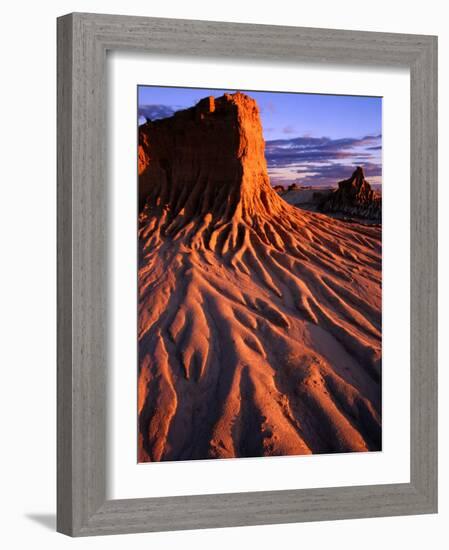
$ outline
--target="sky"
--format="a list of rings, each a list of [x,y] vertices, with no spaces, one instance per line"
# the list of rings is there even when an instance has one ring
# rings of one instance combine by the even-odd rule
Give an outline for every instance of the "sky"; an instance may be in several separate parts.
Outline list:
[[[381,185],[382,133],[382,99],[378,97],[331,95],[300,93],[267,92],[240,90],[255,99],[259,106],[264,137],[266,144],[265,154],[270,178],[272,185],[287,185],[294,183],[299,185],[319,187],[336,186],[337,182],[350,177],[356,166],[363,166],[367,181],[376,186]],[[138,109],[139,123],[145,122],[145,117],[152,120],[171,116],[175,111],[193,106],[204,97],[211,96],[219,97],[225,93],[233,93],[237,90],[138,86]]]

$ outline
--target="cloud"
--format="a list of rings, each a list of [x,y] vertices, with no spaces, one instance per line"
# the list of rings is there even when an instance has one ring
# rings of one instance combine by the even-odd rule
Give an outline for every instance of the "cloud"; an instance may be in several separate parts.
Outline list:
[[[138,112],[139,118],[142,117],[146,118],[148,120],[152,120],[164,118],[172,116],[177,109],[173,106],[162,104],[147,104],[145,105],[139,105]]]
[[[341,181],[342,179],[346,179],[351,175],[355,168],[354,164],[341,163],[329,164],[331,165],[311,164],[307,165],[296,170],[298,173],[315,174],[315,181],[323,180],[323,182],[327,182],[329,178],[335,181]],[[363,164],[364,172],[366,177],[376,177],[381,175],[381,166],[378,164],[367,162]]]
[[[295,132],[294,128],[290,125],[286,125],[282,130],[283,133],[286,134],[291,134],[295,133]]]
[[[276,108],[275,104],[271,101],[268,101],[258,107],[261,113],[268,112],[272,114],[276,112]]]
[[[311,154],[317,154],[324,153],[328,155],[341,153],[345,151],[349,151],[358,147],[366,147],[367,150],[371,147],[379,147],[381,135],[365,136],[361,138],[347,138],[333,139],[326,137],[315,138],[315,137],[305,136],[287,139],[279,139],[266,142],[267,153],[273,158],[286,152],[307,156]],[[286,129],[290,129],[292,127],[285,127],[284,134]]]
[[[357,165],[363,166],[367,177],[371,177],[379,181],[381,176],[381,160],[378,152],[381,148],[381,134],[377,135],[369,135],[358,138],[347,138],[333,139],[326,137],[312,137],[307,135],[288,139],[279,139],[266,142],[266,157],[270,176],[277,181],[283,179],[285,183],[295,181],[305,185],[335,185],[336,182],[349,177]]]

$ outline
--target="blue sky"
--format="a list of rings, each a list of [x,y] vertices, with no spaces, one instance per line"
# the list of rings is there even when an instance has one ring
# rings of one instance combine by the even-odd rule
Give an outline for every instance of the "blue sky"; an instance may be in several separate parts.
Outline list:
[[[240,90],[254,98],[259,105],[266,148],[267,165],[272,185],[279,184],[287,185],[293,182],[303,185],[322,186],[334,185],[339,181],[350,176],[356,165],[364,166],[366,177],[371,184],[381,184],[381,164],[382,100],[378,97],[370,97],[292,93],[260,92]],[[138,91],[139,122],[144,121],[144,116],[152,120],[171,116],[175,111],[193,106],[201,99],[207,96],[220,97],[224,92],[232,93],[237,90],[227,90],[139,86]]]

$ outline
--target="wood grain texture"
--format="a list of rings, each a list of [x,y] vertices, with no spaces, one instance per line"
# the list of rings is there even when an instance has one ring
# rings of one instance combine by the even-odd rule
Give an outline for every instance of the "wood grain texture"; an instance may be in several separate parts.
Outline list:
[[[74,536],[280,523],[437,512],[437,84],[437,38],[428,36],[239,24],[87,14],[71,14],[58,19],[58,510],[58,531]],[[106,51],[112,49],[187,56],[242,58],[266,60],[372,64],[410,67],[411,76],[411,483],[352,487],[106,501],[106,430],[107,334],[107,252],[108,240],[106,150]]]
[[[58,106],[57,129],[58,148],[57,165],[57,294],[57,316],[58,320],[57,337],[57,497],[58,504],[57,525],[58,530],[67,533],[71,531],[73,494],[72,489],[72,435],[71,431],[72,421],[72,334],[71,330],[72,306],[71,282],[72,274],[72,259],[71,255],[72,243],[71,222],[72,216],[71,177],[72,155],[71,141],[72,113],[72,58],[71,54],[72,40],[72,24],[71,17],[58,20],[57,67],[58,75],[57,86]],[[62,503],[64,512],[60,513]]]

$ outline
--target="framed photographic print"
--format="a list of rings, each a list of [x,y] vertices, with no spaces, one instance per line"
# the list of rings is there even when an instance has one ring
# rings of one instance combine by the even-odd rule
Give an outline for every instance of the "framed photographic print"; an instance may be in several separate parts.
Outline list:
[[[71,14],[58,19],[58,531],[75,536],[429,513],[437,511],[437,377],[436,358],[437,164],[436,37],[86,14]]]

